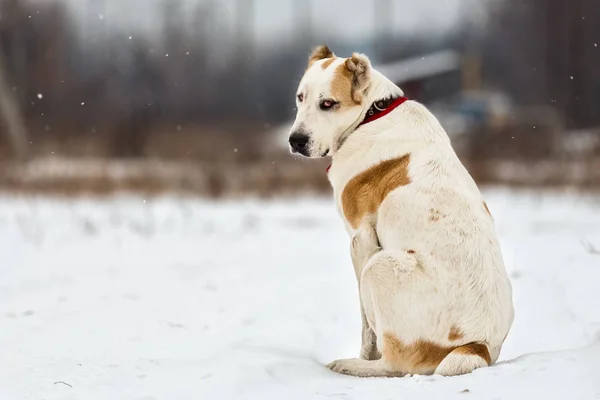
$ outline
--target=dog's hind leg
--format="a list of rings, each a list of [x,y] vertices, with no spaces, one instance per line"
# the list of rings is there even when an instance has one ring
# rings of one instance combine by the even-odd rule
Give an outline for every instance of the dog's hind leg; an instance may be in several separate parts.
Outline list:
[[[447,376],[459,375],[469,373],[475,369],[485,367],[490,365],[492,361],[488,347],[482,343],[470,343],[456,348],[445,357],[435,370],[435,374]]]
[[[405,354],[403,346],[397,341],[392,340],[394,336],[386,337],[388,333],[396,334],[399,321],[401,327],[405,312],[404,308],[398,305],[398,296],[403,297],[410,301],[415,301],[415,284],[420,281],[416,275],[420,275],[418,263],[412,254],[404,252],[389,252],[385,250],[379,250],[373,254],[361,271],[360,282],[360,294],[366,318],[377,337],[382,356],[379,360],[349,359],[343,359],[332,362],[327,366],[333,371],[354,376],[367,377],[381,377],[403,376],[412,369],[410,355]],[[355,259],[360,260],[359,256],[364,249],[356,249]]]
[[[381,251],[375,230],[370,224],[365,224],[353,238],[351,248],[351,255],[360,291],[360,277],[365,265],[371,257]],[[360,300],[362,328],[360,358],[366,360],[377,360],[381,358],[381,354],[377,348],[377,338],[365,314],[363,304]]]

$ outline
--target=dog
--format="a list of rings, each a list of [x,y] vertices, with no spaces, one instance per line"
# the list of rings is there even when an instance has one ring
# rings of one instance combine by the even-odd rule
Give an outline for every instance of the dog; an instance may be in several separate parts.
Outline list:
[[[412,374],[450,376],[464,374],[495,363],[514,320],[511,284],[505,269],[493,218],[476,184],[455,153],[447,134],[434,115],[422,104],[405,98],[402,90],[374,68],[366,55],[355,53],[349,58],[339,58],[326,46],[318,46],[310,55],[307,68],[296,92],[297,114],[289,136],[290,152],[311,158],[332,157],[328,173],[337,209],[351,238],[350,252],[359,288],[362,322],[362,344],[359,358],[337,360],[327,365],[332,371],[358,377],[388,377]]]

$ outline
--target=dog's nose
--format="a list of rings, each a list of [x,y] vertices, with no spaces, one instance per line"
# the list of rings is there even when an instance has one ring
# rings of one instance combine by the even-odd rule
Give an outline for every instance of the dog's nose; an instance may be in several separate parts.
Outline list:
[[[296,132],[291,135],[289,139],[289,142],[292,148],[293,149],[300,152],[306,149],[309,139],[308,135],[301,133]]]

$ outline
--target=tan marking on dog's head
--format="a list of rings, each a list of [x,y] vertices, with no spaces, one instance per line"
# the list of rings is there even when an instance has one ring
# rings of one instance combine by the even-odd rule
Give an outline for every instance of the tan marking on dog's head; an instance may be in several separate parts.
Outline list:
[[[364,93],[370,84],[371,76],[371,64],[369,58],[361,54],[354,53],[351,58],[346,59],[343,64],[341,64],[336,68],[331,85],[332,92],[337,101],[344,105],[358,105],[362,104],[363,97]]]
[[[335,70],[331,84],[331,92],[335,100],[339,102],[342,105],[346,105],[361,104],[356,102],[353,96],[353,74],[346,68],[345,64],[341,64]]]
[[[462,339],[464,336],[462,331],[457,326],[453,325],[450,330],[448,336],[448,340],[452,341],[456,341]]]
[[[388,194],[398,187],[408,185],[411,181],[408,173],[408,169],[410,162],[410,154],[403,155],[405,156],[384,161],[362,172],[350,180],[344,188],[342,195],[342,206],[344,214],[349,223],[356,229],[360,224],[364,217],[372,214],[377,211],[380,205]]]
[[[331,58],[335,58],[335,54],[325,45],[321,45],[319,46],[318,46],[314,49],[309,57],[308,61],[308,65],[309,69],[315,62],[322,60]]]
[[[481,357],[489,366],[491,363],[491,357],[488,349],[486,345],[481,343],[472,343],[462,346],[456,348],[455,351],[461,354],[470,355],[475,355]]]
[[[487,213],[491,216],[491,213],[485,201],[483,203],[485,209]]]
[[[324,70],[328,68],[333,62],[335,62],[337,58],[334,57],[332,58],[327,59],[321,64],[321,68]]]
[[[394,367],[407,373],[420,374],[430,374],[434,372],[437,367],[442,361],[454,348],[442,346],[436,344],[428,341],[420,340],[412,344],[406,345],[391,333],[384,333],[384,342],[382,348],[382,355],[385,361],[389,363]]]

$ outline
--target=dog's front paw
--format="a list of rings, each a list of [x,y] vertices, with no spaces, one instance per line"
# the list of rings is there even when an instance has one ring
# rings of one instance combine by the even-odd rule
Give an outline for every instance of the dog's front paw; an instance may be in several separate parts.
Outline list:
[[[351,359],[343,359],[337,360],[327,365],[330,370],[342,374],[359,377],[395,377],[404,376],[403,372],[396,370],[387,368],[380,360],[374,361],[370,361],[353,358]]]
[[[334,361],[327,365],[327,366],[331,371],[336,372],[342,374],[356,376],[356,367],[357,361],[359,364],[361,360],[354,358],[352,359],[341,359]]]
[[[382,367],[380,361],[370,361],[353,358],[351,359],[343,359],[337,360],[329,364],[328,368],[333,371],[341,374],[359,377],[371,377],[394,376],[399,376],[403,375]]]

